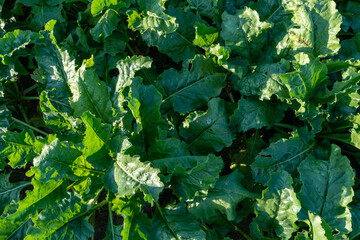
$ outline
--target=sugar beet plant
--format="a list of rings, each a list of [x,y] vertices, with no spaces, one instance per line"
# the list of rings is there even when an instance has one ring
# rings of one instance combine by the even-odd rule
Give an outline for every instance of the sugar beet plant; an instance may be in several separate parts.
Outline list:
[[[360,127],[359,89],[360,73],[360,4],[354,0],[260,0],[256,1],[223,0],[0,0],[0,215],[0,239],[153,239],[157,240],[204,239],[360,239],[360,201],[359,180],[354,169],[359,169]]]

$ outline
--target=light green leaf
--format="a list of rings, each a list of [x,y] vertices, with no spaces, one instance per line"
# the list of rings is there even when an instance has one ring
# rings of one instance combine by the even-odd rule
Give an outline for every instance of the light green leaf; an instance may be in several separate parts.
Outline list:
[[[102,11],[106,9],[114,9],[118,10],[122,8],[128,8],[131,2],[132,1],[126,0],[93,0],[91,3],[91,14],[94,15],[98,15]]]
[[[74,116],[77,117],[81,116],[84,111],[89,111],[102,120],[102,122],[106,122],[108,123],[112,122],[112,104],[110,100],[110,96],[106,84],[100,80],[95,71],[91,69],[87,70],[85,68],[85,63],[78,71],[78,76],[71,79],[69,79],[69,86],[71,91],[73,95],[71,101],[71,106],[74,110]]]
[[[234,221],[236,217],[236,210],[237,204],[246,198],[250,198],[254,199],[259,197],[258,195],[250,192],[243,187],[241,183],[243,176],[240,172],[236,170],[232,173],[225,176],[221,176],[219,180],[215,184],[214,188],[209,189],[207,196],[203,197],[196,197],[194,200],[188,201],[188,210],[195,218],[200,219],[204,219],[208,222],[216,221],[219,217],[219,213],[224,214],[229,221]]]
[[[211,46],[217,39],[219,35],[219,33],[217,29],[206,24],[202,22],[198,22],[194,24],[195,30],[195,38],[193,41],[194,44],[201,47],[207,46]]]
[[[114,30],[116,29],[118,24],[120,20],[120,18],[117,13],[114,10],[110,9],[105,12],[96,24],[95,27],[90,30],[90,34],[94,37],[93,38],[96,42],[100,42],[104,41],[104,39],[111,35]]]
[[[324,222],[322,218],[319,216],[310,212],[308,212],[309,218],[311,225],[312,235],[312,239],[326,240],[330,240],[334,239],[332,232],[329,226],[326,222]]]
[[[176,22],[176,18],[164,13],[154,13],[149,11],[144,14],[140,13],[135,10],[127,10],[128,20],[128,27],[135,31],[140,31],[140,33],[148,32],[160,36],[164,34],[169,34],[175,32],[179,25]]]
[[[286,106],[282,104],[271,101],[261,101],[256,98],[246,98],[238,101],[238,107],[230,118],[231,125],[236,125],[239,131],[246,131],[253,128],[258,129],[265,127],[270,127],[274,124],[280,122],[284,118],[285,114]]]
[[[292,41],[293,49],[297,52],[304,52],[312,55],[316,57],[325,57],[336,54],[340,48],[339,40],[336,36],[340,30],[340,26],[342,21],[342,17],[336,8],[336,3],[332,0],[286,0],[284,2],[285,10],[291,12],[293,16],[292,20],[295,26],[290,31],[290,38]]]
[[[279,170],[285,170],[291,174],[293,174],[301,161],[303,161],[312,151],[315,144],[314,141],[314,134],[310,132],[303,128],[299,128],[301,129],[296,130],[288,140],[283,138],[275,142],[270,144],[270,146],[259,153],[255,160],[251,165],[253,176],[256,181],[265,184],[269,180],[272,173]]]
[[[252,61],[256,60],[260,54],[262,48],[267,41],[267,32],[271,25],[270,23],[265,22],[261,22],[258,13],[250,8],[246,7],[241,10],[236,11],[235,15],[230,15],[225,10],[222,16],[222,25],[221,36],[225,41],[226,46],[228,46],[242,57],[248,59]]]
[[[93,227],[89,224],[85,218],[90,207],[87,205],[81,202],[81,199],[73,194],[70,194],[65,198],[60,201],[55,205],[43,210],[38,216],[33,219],[34,223],[34,226],[29,228],[25,240],[46,239],[52,239],[56,236],[61,238],[67,236],[72,238],[70,239],[82,239],[89,238],[92,233],[94,232]],[[77,228],[74,226],[82,224],[82,228]]]
[[[170,240],[186,239],[193,240],[205,240],[206,236],[205,232],[201,229],[198,223],[193,219],[191,215],[187,213],[184,205],[181,204],[176,206],[169,206],[164,209],[157,208],[157,212],[155,214],[153,222],[151,236],[150,234],[149,240],[165,239]]]
[[[155,167],[159,168],[162,174],[166,176],[167,180],[171,178],[172,187],[176,195],[185,199],[186,200],[193,198],[196,192],[201,191],[206,191],[214,186],[219,177],[219,174],[223,166],[223,162],[221,158],[211,154],[207,156],[188,156],[174,157],[159,159],[152,161]]]
[[[159,197],[160,192],[162,191],[164,186],[160,179],[158,175],[159,170],[153,168],[149,165],[141,162],[139,157],[132,157],[127,155],[117,154],[116,160],[113,167],[108,171],[104,177],[105,187],[114,192],[117,197],[124,197],[129,195],[133,195],[138,188],[145,194],[145,199],[149,202],[157,201]]]
[[[228,119],[225,107],[225,102],[219,98],[214,98],[209,101],[208,106],[208,110],[206,113],[202,112],[195,112],[190,114],[183,123],[181,127],[179,132],[180,134],[188,144],[188,149],[195,154],[207,154],[220,151],[225,147],[231,146],[232,140],[232,136],[228,124]]]
[[[319,59],[315,59],[309,55],[309,61],[307,64],[301,65],[297,71],[289,73],[283,74],[280,77],[281,80],[285,85],[288,89],[291,98],[299,99],[303,101],[307,101],[310,98],[315,94],[317,89],[324,83],[328,80],[327,73],[327,69],[325,64],[320,63]]]
[[[3,173],[1,174],[0,175],[0,214],[2,214],[3,213],[5,208],[9,205],[11,201],[16,201],[17,203],[20,199],[19,198],[20,191],[25,187],[31,184],[30,182],[21,181],[14,183],[10,183],[9,179],[10,175],[11,174],[7,174]]]
[[[56,139],[49,144],[46,144],[42,149],[41,154],[33,160],[34,167],[40,171],[35,171],[35,175],[37,179],[46,182],[53,180],[59,181],[64,178],[74,179],[73,171],[77,168],[83,166],[76,164],[75,160],[82,154],[80,150],[76,148],[73,144],[66,142],[62,142],[58,139]]]
[[[28,228],[32,226],[33,224],[31,219],[29,218],[25,219],[11,220],[13,221],[8,220],[4,217],[0,217],[0,239],[23,239],[26,237]],[[9,208],[13,208],[16,206],[12,206]]]
[[[13,132],[7,131],[2,138],[6,146],[0,153],[0,157],[9,159],[9,165],[13,168],[20,168],[25,166],[34,156],[33,148],[35,137],[32,131]]]
[[[257,224],[263,232],[269,232],[275,231],[278,237],[282,239],[290,239],[292,235],[298,228],[295,223],[298,219],[297,215],[301,208],[300,202],[297,198],[292,185],[293,182],[290,174],[285,171],[279,171],[272,174],[270,179],[267,184],[268,188],[263,191],[261,199],[258,199],[255,208],[256,218],[254,218],[252,224]]]
[[[219,68],[214,63],[211,59],[207,59],[199,55],[197,55],[194,60],[188,63],[191,67],[191,69],[184,63],[183,69],[179,71],[172,69],[166,71],[160,75],[160,82],[158,82],[158,88],[162,93],[164,97],[163,103],[167,104],[171,103],[175,111],[184,114],[205,105],[209,100],[210,98],[218,96],[226,83],[226,75],[220,72]]]
[[[329,161],[320,160],[310,155],[307,159],[302,162],[299,167],[300,177],[303,184],[299,196],[303,207],[309,211],[318,215],[330,226],[332,230],[338,230],[341,234],[345,233],[346,234],[351,232],[351,214],[348,205],[352,200],[353,194],[352,187],[354,183],[354,172],[347,157],[341,155],[341,150],[337,145],[332,145]]]

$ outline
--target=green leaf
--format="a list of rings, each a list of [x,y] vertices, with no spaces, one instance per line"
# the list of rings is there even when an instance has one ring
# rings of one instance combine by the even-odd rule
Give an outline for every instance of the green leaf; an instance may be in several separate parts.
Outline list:
[[[303,207],[309,211],[318,215],[330,226],[332,230],[338,230],[341,234],[345,233],[346,234],[351,232],[351,214],[348,205],[352,200],[353,194],[352,187],[354,183],[354,172],[347,157],[341,155],[341,151],[339,147],[335,145],[332,145],[329,161],[319,160],[312,156],[310,156],[299,165],[300,178],[303,184],[299,196]]]
[[[169,206],[165,209],[161,209],[158,207],[154,217],[151,234],[148,240],[165,239],[171,240],[186,239],[190,239],[205,240],[206,236],[205,232],[201,229],[198,223],[193,219],[191,215],[186,212],[186,208],[182,205],[173,206]]]
[[[279,170],[285,170],[291,174],[295,173],[297,167],[312,151],[315,144],[313,139],[314,135],[303,128],[296,130],[288,140],[283,138],[275,142],[270,144],[270,146],[259,153],[255,160],[251,165],[253,176],[256,181],[265,184],[269,180],[272,173]]]
[[[19,202],[17,201],[21,200],[19,198],[20,191],[27,186],[30,185],[30,182],[21,181],[13,183],[12,184],[9,180],[10,174],[7,174],[4,173],[0,174],[0,214],[2,214],[3,213],[5,208],[13,201]]]
[[[193,25],[198,19],[191,11],[186,12],[181,8],[169,8],[167,12],[172,17],[176,19],[176,23],[178,26],[176,32],[169,33],[160,35],[155,31],[147,31],[142,33],[142,37],[148,46],[156,46],[160,52],[165,54],[170,57],[173,61],[178,63],[185,60],[193,58],[197,49],[192,43],[195,34],[194,28],[188,27]]]
[[[243,131],[244,132],[252,128],[259,129],[263,127],[270,127],[274,124],[279,122],[285,117],[284,111],[286,110],[286,106],[272,101],[261,101],[254,98],[248,98],[246,99],[242,99],[238,101],[238,107],[230,118],[231,125],[237,126],[239,131]]]
[[[223,166],[223,162],[221,158],[211,154],[207,156],[191,156],[171,157],[167,158],[159,159],[152,161],[153,165],[161,170],[161,173],[167,177],[165,178],[171,178],[172,187],[175,194],[180,197],[184,198],[186,200],[193,198],[196,192],[201,191],[206,191],[214,186],[219,177],[219,174]]]
[[[187,0],[187,1],[191,7],[192,8],[196,9],[198,13],[205,16],[212,17],[218,13],[217,4],[218,4],[218,0]]]
[[[156,139],[154,144],[149,148],[148,154],[148,158],[152,160],[164,158],[177,157],[185,156],[189,156],[190,154],[189,150],[187,148],[187,144],[177,138],[170,138],[166,139]]]
[[[25,166],[34,156],[33,147],[35,138],[34,134],[30,131],[14,132],[7,131],[2,138],[6,146],[0,153],[0,157],[4,158],[6,157],[10,160],[9,165],[13,168],[21,168]]]
[[[196,218],[200,219],[204,219],[208,222],[216,221],[219,217],[219,213],[224,214],[229,221],[234,221],[236,218],[236,210],[237,204],[246,198],[251,198],[253,199],[258,197],[258,195],[250,192],[243,187],[241,183],[243,176],[240,172],[236,170],[230,174],[223,176],[222,175],[213,188],[209,189],[207,196],[203,197],[196,197],[194,200],[188,201],[188,211]]]
[[[33,178],[31,182],[34,187],[33,191],[26,191],[26,196],[22,201],[17,202],[18,206],[15,213],[11,214],[7,216],[7,220],[14,222],[21,221],[26,222],[29,217],[36,215],[38,211],[53,205],[56,205],[58,200],[65,196],[65,192],[67,185],[63,181],[59,181],[51,180],[46,183],[40,181]]]
[[[41,44],[37,45],[36,50],[36,55],[35,57],[42,72],[42,78],[40,82],[41,83],[45,84],[45,89],[49,91],[49,96],[50,100],[54,100],[53,103],[54,107],[60,111],[66,112],[70,114],[71,110],[69,107],[69,97],[72,95],[68,86],[68,82],[72,79],[76,78],[75,63],[74,59],[72,58],[66,50],[59,49],[52,41],[48,35],[46,37]],[[54,89],[55,91],[50,91]]]
[[[211,46],[217,39],[219,35],[219,33],[217,29],[206,24],[202,22],[198,22],[194,24],[195,30],[195,38],[193,41],[194,44],[201,47],[207,46]]]
[[[35,226],[28,228],[26,240],[41,239],[55,238],[55,236],[59,237],[72,236],[71,239],[82,239],[89,238],[94,231],[92,226],[85,219],[87,211],[91,207],[81,202],[81,199],[73,194],[71,194],[60,201],[55,205],[43,210],[38,216],[33,219]],[[80,224],[83,225],[82,228],[77,228],[75,227]]]
[[[252,61],[256,60],[259,56],[262,48],[267,40],[267,31],[272,25],[266,22],[261,22],[258,13],[250,8],[246,7],[241,10],[236,11],[235,15],[230,15],[225,10],[222,16],[222,25],[221,36],[225,41],[226,46],[228,46],[242,57],[248,59]]]
[[[252,224],[257,224],[262,231],[272,233],[274,230],[279,238],[283,239],[290,239],[292,235],[298,228],[295,224],[298,219],[297,215],[301,208],[300,202],[297,198],[292,185],[293,182],[290,174],[285,171],[279,171],[272,174],[270,179],[267,184],[268,188],[263,191],[261,199],[258,199],[255,208],[256,218],[254,218]]]
[[[89,163],[96,169],[101,170],[106,169],[109,164],[108,147],[110,140],[112,129],[111,125],[107,124],[102,124],[100,119],[97,118],[88,112],[82,114],[82,119],[86,125],[85,136],[83,140],[83,144],[85,148],[84,152],[84,156]]]
[[[122,8],[128,8],[131,2],[132,1],[126,0],[93,0],[91,3],[91,14],[94,15],[98,15],[102,11],[106,9],[114,9],[118,10]]]
[[[239,79],[237,77],[234,83],[234,89],[239,91],[242,94],[248,96],[256,95],[260,97],[260,100],[270,100],[273,95],[277,95],[281,99],[288,99],[288,92],[286,88],[282,83],[280,79],[281,74],[285,73],[290,69],[290,65],[288,61],[282,59],[280,62],[268,64],[264,64],[258,65],[254,71]]]
[[[4,133],[6,132],[8,127],[10,127],[9,121],[8,118],[11,117],[11,113],[7,108],[5,105],[1,105],[3,106],[0,106],[0,133]]]
[[[138,239],[147,240],[150,233],[152,222],[145,214],[141,212],[141,208],[137,204],[137,200],[132,198],[128,199],[126,201],[116,198],[111,202],[113,203],[112,210],[116,212],[116,214],[120,215],[124,217],[124,222],[122,226],[121,236],[120,238],[125,240]]]
[[[347,39],[341,42],[341,50],[340,48],[339,54],[340,58],[346,60],[350,59],[355,60],[360,60],[360,33],[357,33],[355,36],[350,39]]]
[[[322,220],[323,219],[319,216],[310,212],[308,212],[309,218],[311,225],[312,235],[312,239],[327,240],[334,239],[332,232],[328,224]]]
[[[169,34],[175,32],[179,25],[176,22],[176,18],[162,12],[158,13],[147,11],[145,15],[135,10],[127,10],[128,22],[128,27],[135,31],[140,31],[140,33],[145,33],[145,32],[154,34],[159,36],[165,34]]]
[[[144,134],[144,138],[145,142],[149,144],[153,143],[158,134],[157,126],[162,123],[160,110],[160,106],[162,102],[162,96],[158,90],[152,85],[145,85],[141,84],[139,79],[135,79],[137,80],[133,80],[130,90],[129,95],[126,99],[129,107],[133,115],[139,124],[141,124],[142,130]]]
[[[339,40],[336,36],[340,30],[340,26],[342,21],[342,17],[336,8],[336,3],[332,0],[311,0],[307,1],[301,0],[286,0],[284,3],[285,9],[293,14],[292,20],[294,24],[294,28],[290,29],[290,38],[292,41],[292,45],[295,52],[304,52],[312,55],[316,57],[325,57],[336,54],[340,48]]]
[[[206,154],[221,151],[225,147],[231,146],[232,140],[232,136],[228,124],[227,115],[225,107],[225,102],[219,98],[214,98],[209,101],[208,106],[208,110],[206,113],[202,112],[195,112],[190,114],[183,123],[181,127],[179,132],[180,134],[188,144],[188,149],[195,154]]]
[[[160,75],[160,82],[157,83],[158,88],[162,93],[164,97],[163,102],[165,104],[171,103],[175,111],[184,114],[205,105],[209,100],[210,98],[218,96],[226,83],[226,75],[220,72],[219,68],[214,63],[211,59],[207,59],[202,56],[197,55],[194,60],[188,63],[190,65],[184,64],[183,69],[179,71],[172,69],[166,71]],[[187,69],[191,66],[190,70]]]
[[[46,182],[53,180],[58,181],[64,178],[68,178],[73,179],[74,177],[73,171],[77,168],[83,166],[76,164],[75,160],[82,154],[80,150],[76,148],[73,144],[66,142],[62,142],[58,139],[56,139],[49,144],[46,144],[42,149],[41,154],[33,160],[34,167],[40,171],[35,171],[36,178],[41,181]]]
[[[27,236],[27,232],[28,228],[32,226],[33,224],[30,218],[26,219],[11,220],[13,221],[8,220],[4,217],[0,217],[0,239],[23,239]]]
[[[58,5],[50,6],[46,4],[41,4],[43,5],[33,5],[31,8],[31,12],[33,15],[32,19],[31,17],[31,22],[30,24],[31,28],[37,31],[41,30],[45,24],[51,20],[56,20],[59,22],[65,22],[65,18],[62,16],[62,12],[63,8],[62,4]]]
[[[90,34],[94,37],[93,38],[96,42],[100,42],[104,41],[104,39],[111,35],[114,30],[116,29],[118,24],[120,20],[120,18],[117,13],[113,10],[110,9],[105,12],[96,24],[95,27],[90,30]]]
[[[127,155],[117,154],[116,161],[113,167],[108,171],[104,177],[105,187],[115,193],[117,197],[123,197],[134,194],[137,189],[140,189],[145,195],[145,199],[149,202],[157,201],[160,193],[163,189],[164,185],[163,184],[158,176],[158,170],[154,168],[147,164],[141,162],[139,157],[132,157]]]
[[[360,237],[360,204],[358,203],[356,204],[351,204],[350,206],[352,225],[352,231],[350,235],[350,239],[356,239],[359,235]]]
[[[16,51],[26,47],[29,44],[34,42],[39,36],[37,33],[34,33],[28,30],[21,30],[17,29],[12,32],[10,32],[5,35],[1,38],[0,39],[0,55],[1,57],[8,56],[12,56],[14,53]]]
[[[285,85],[288,89],[291,98],[294,98],[306,101],[310,98],[315,94],[317,89],[324,83],[328,80],[327,73],[327,69],[325,64],[320,63],[319,59],[315,59],[310,56],[309,63],[300,66],[298,70],[294,72],[283,74],[280,77],[281,80]]]
[[[71,91],[73,95],[71,101],[71,106],[74,110],[74,116],[77,117],[81,116],[84,111],[89,111],[102,120],[102,122],[106,122],[108,123],[112,122],[112,104],[110,100],[110,96],[106,84],[100,80],[95,71],[91,69],[86,70],[84,64],[78,71],[78,76],[77,76],[69,80],[69,86]]]

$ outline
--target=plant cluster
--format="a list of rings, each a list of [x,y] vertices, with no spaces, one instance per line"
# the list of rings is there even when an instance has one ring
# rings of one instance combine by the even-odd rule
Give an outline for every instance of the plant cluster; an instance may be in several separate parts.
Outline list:
[[[220,239],[360,239],[360,197],[358,173],[360,154],[360,110],[359,106],[360,56],[360,3],[353,0],[74,0],[0,0],[0,239],[177,239],[215,240]]]

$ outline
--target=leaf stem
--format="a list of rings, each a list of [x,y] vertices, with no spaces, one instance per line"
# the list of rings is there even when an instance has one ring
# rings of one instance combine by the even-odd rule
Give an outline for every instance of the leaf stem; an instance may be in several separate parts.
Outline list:
[[[12,117],[11,119],[15,122],[16,122],[29,128],[37,132],[46,136],[50,135],[49,134],[35,127],[31,126],[31,125],[24,122],[16,118]]]
[[[247,240],[252,240],[245,232],[240,229],[234,224],[231,222],[232,227],[233,226],[235,231],[239,233]]]
[[[35,84],[30,87],[24,90],[23,93],[25,95],[38,87],[38,84]]]
[[[39,100],[39,97],[31,96],[22,96],[21,99],[24,100]]]
[[[136,55],[134,51],[128,42],[127,41],[126,45],[129,50],[133,56],[137,56]]]
[[[161,217],[164,221],[166,225],[172,234],[175,238],[176,240],[180,240],[177,235],[174,231],[170,226],[162,211],[161,207],[158,202],[155,202],[156,207],[159,212],[159,213]]]
[[[284,123],[275,123],[274,126],[281,127],[289,129],[296,129],[297,127],[293,125]]]
[[[111,202],[108,202],[108,207],[109,215],[110,225],[111,229],[112,239],[115,239],[114,226],[113,222],[113,218],[112,209]]]

